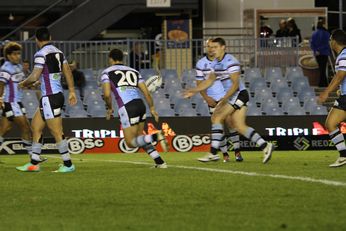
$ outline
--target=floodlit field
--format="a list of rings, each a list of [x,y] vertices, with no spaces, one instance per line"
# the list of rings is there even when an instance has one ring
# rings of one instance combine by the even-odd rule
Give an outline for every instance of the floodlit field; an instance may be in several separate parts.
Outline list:
[[[94,155],[73,155],[77,171],[71,174],[52,173],[60,162],[59,155],[50,155],[48,162],[43,164],[41,173],[22,173],[15,170],[16,166],[24,164],[28,157],[23,155],[11,156],[0,156],[0,175],[1,179],[0,202],[0,230],[155,230],[307,230],[346,230],[346,167],[335,169],[327,168],[337,157],[337,151],[312,151],[298,152],[288,151],[286,152],[275,152],[271,161],[266,166],[261,163],[262,154],[258,152],[243,152],[245,161],[241,163],[232,162],[228,163],[217,162],[209,163],[200,163],[195,160],[204,153],[168,153],[163,156],[169,165],[169,169],[152,169],[152,160],[144,154]]]

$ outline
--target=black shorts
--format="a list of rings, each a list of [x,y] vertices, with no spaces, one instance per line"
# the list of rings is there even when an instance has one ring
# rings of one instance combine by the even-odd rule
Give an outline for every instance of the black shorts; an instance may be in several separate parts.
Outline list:
[[[346,111],[346,95],[342,95],[337,99],[335,101],[333,107],[338,109]]]
[[[118,112],[122,126],[123,128],[127,128],[137,124],[145,121],[146,119],[146,107],[142,99],[134,99],[129,102],[123,106],[119,108]]]
[[[4,106],[2,114],[2,116],[7,118],[8,120],[13,121],[14,117],[16,117],[25,116],[26,112],[26,111],[22,103],[20,102],[14,102],[10,103],[8,102],[4,102]]]
[[[64,97],[63,93],[60,92],[52,95],[44,96],[40,99],[40,109],[41,115],[44,120],[51,119],[61,116],[62,109],[64,104]]]
[[[244,106],[247,106],[248,100],[249,102],[249,95],[247,90],[244,90],[236,92],[233,96],[229,98],[229,104],[231,104],[236,110],[239,109]]]

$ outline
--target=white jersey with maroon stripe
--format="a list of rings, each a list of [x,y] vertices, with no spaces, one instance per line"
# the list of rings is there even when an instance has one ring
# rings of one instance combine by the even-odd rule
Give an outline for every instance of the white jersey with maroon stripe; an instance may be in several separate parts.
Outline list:
[[[129,102],[135,99],[141,99],[142,97],[139,89],[137,84],[144,82],[144,80],[138,71],[130,67],[123,65],[114,65],[109,67],[102,72],[101,77],[101,83],[110,83],[112,92],[114,95],[117,102],[119,108],[123,106]]]
[[[0,81],[5,83],[4,102],[12,103],[15,102],[20,102],[22,98],[23,93],[21,89],[18,88],[18,86],[19,82],[23,81],[25,77],[25,76],[22,70],[22,66],[19,64],[12,64],[11,62],[7,61],[1,66],[0,71]]]
[[[54,46],[50,44],[46,44],[35,54],[34,59],[34,68],[43,68],[42,73],[40,79],[42,96],[52,95],[64,91],[61,84],[62,68],[63,64],[67,62],[63,53],[59,49]]]

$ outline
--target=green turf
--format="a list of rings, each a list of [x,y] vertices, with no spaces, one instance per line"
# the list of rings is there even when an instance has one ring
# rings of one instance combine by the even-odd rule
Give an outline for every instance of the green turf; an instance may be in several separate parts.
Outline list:
[[[346,186],[334,186],[295,180],[279,179],[263,176],[249,176],[226,173],[210,172],[172,167],[167,169],[151,169],[149,165],[139,165],[128,163],[118,163],[113,161],[136,161],[153,163],[146,154],[129,154],[127,155],[74,155],[77,172],[70,174],[59,174],[50,172],[58,167],[60,160],[51,158],[43,165],[41,173],[21,173],[16,171],[15,167],[25,163],[27,156],[0,156],[0,175],[1,179],[0,202],[0,230],[170,230],[346,230]],[[278,174],[290,176],[300,176],[337,181],[346,183],[346,167],[335,169],[328,168],[328,164],[332,163],[337,157],[336,151],[276,152],[270,162],[266,165],[261,164],[261,152],[244,152],[245,162],[241,163],[214,163],[200,163],[195,160],[202,153],[170,153],[163,155],[169,164],[175,166],[179,165],[269,174]]]

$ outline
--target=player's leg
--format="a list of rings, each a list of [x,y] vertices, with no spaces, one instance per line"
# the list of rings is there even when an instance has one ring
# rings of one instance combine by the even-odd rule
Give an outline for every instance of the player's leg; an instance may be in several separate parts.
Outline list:
[[[157,168],[167,168],[167,166],[163,159],[162,159],[160,155],[156,149],[151,142],[150,143],[146,143],[146,145],[142,147],[147,153],[154,161],[156,165],[154,166]],[[143,136],[144,127],[145,123],[143,122],[142,122],[138,124],[137,137],[139,137]]]
[[[229,162],[228,146],[227,137],[228,136],[224,135],[220,144],[220,146],[219,150],[222,152],[223,156],[223,161],[225,162]],[[211,117],[215,110],[215,107],[210,107],[209,105],[209,112]]]
[[[68,172],[72,172],[76,169],[72,162],[70,154],[68,148],[68,143],[64,136],[63,129],[62,121],[62,117],[61,116],[57,116],[57,117],[50,119],[46,119],[46,123],[52,136],[54,137],[56,144],[56,146],[60,154],[63,161],[63,165],[61,165],[59,169],[55,172],[64,172],[62,173]]]
[[[31,161],[30,162],[22,166],[15,168],[20,171],[31,172],[35,172],[40,171],[40,167],[38,164],[42,162],[40,156],[41,152],[42,144],[40,141],[41,135],[42,137],[42,132],[45,126],[45,123],[41,115],[40,109],[37,109],[35,113],[31,122],[32,140],[33,140],[32,147]]]
[[[233,144],[234,152],[236,160],[236,161],[240,162],[244,160],[243,159],[241,155],[240,148],[240,137],[238,132],[234,129],[234,125],[233,118],[230,114],[226,119],[226,124],[229,130],[229,132],[228,139],[231,140],[232,144]]]
[[[0,145],[3,143],[5,134],[12,128],[11,120],[12,121],[14,117],[14,114],[11,107],[10,103],[6,103],[5,101],[4,105],[1,119],[0,120]]]
[[[234,112],[234,108],[229,104],[227,103],[223,105],[222,106],[218,105],[215,110],[212,116],[211,117],[212,128],[211,129],[211,144],[210,153],[207,154],[203,157],[197,159],[202,162],[216,161],[220,159],[218,155],[217,156],[217,151],[219,150],[221,143],[224,138],[224,124],[226,117]]]
[[[24,114],[23,116],[19,116],[14,118],[14,123],[20,128],[21,132],[21,134],[22,142],[27,151],[30,156],[32,155],[32,134],[29,122],[26,116]]]
[[[247,108],[248,107],[244,106],[239,109],[235,111],[232,115],[234,126],[238,132],[251,141],[257,144],[261,149],[264,153],[264,156],[263,163],[267,163],[270,160],[273,149],[273,145],[271,143],[267,142],[256,132],[254,128],[250,127],[246,124],[246,116]]]
[[[12,128],[12,126],[11,122],[7,117],[3,116],[2,117],[0,120],[0,146],[1,146],[4,140],[4,138],[5,134]]]
[[[128,130],[127,135],[129,136],[125,136],[125,141],[129,147],[142,147],[149,143],[156,142],[160,142],[160,143],[165,153],[168,149],[168,145],[161,131],[158,133],[150,135],[145,135],[139,134],[139,130],[143,131],[143,127],[139,127],[138,123],[139,124],[144,123],[146,119],[146,108],[144,102],[140,99],[136,99],[131,101],[125,105],[119,108],[119,115],[123,130]]]
[[[336,161],[336,162],[328,166],[333,167],[338,167],[346,164],[346,150],[345,141],[344,137],[339,128],[339,124],[345,120],[346,118],[346,112],[339,108],[335,108],[334,106],[329,113],[325,123],[326,127],[330,133],[329,134],[330,138],[335,145],[336,148],[339,152],[339,157]]]

